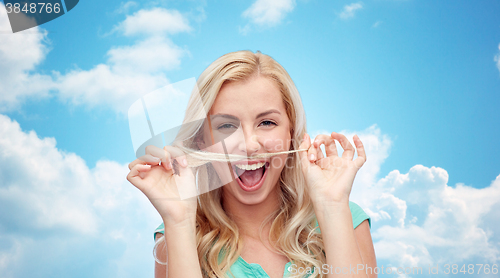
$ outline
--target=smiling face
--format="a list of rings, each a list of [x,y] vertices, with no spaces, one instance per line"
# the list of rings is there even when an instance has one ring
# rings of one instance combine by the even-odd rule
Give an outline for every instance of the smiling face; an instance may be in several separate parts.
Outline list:
[[[227,83],[222,86],[209,113],[211,123],[212,135],[208,124],[204,125],[203,142],[215,142],[216,144],[204,149],[214,152],[224,153],[224,145],[228,153],[249,156],[258,154],[285,151],[290,150],[291,134],[291,128],[281,93],[276,83],[270,79],[260,76],[256,76],[244,81],[232,82]],[[224,200],[228,202],[237,202],[247,205],[256,205],[276,197],[276,187],[288,155],[284,154],[265,159],[254,159],[232,163],[231,170],[236,179],[228,178],[228,164],[220,162],[211,162],[222,180],[226,179],[229,183],[223,187]],[[218,143],[223,139],[224,144]]]

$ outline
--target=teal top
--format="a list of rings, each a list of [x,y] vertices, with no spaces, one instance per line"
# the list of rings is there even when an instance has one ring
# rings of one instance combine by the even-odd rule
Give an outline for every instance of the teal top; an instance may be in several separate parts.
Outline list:
[[[235,278],[269,278],[268,274],[264,270],[259,264],[253,263],[248,263],[240,256],[234,264],[230,268],[231,271]],[[349,207],[351,212],[353,224],[354,229],[359,225],[365,220],[368,220],[369,225],[371,229],[371,222],[370,218],[364,211],[360,206],[353,202],[349,201]],[[285,267],[283,277],[286,278],[291,276],[289,270],[291,266],[292,262],[288,262]],[[156,233],[164,233],[164,224],[163,223],[154,231],[154,235],[156,239]]]

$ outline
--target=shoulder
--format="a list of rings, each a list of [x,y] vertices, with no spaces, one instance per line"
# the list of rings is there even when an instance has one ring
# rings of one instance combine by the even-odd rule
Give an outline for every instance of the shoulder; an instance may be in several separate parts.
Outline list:
[[[364,220],[368,220],[368,223],[371,229],[371,220],[367,213],[357,204],[351,201],[349,201],[349,207],[350,209],[353,222],[353,227],[354,229],[361,224]]]

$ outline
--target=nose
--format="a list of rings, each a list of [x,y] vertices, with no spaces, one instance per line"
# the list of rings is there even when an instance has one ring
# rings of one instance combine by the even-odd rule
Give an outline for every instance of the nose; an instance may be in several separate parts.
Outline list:
[[[239,150],[244,153],[248,156],[250,156],[259,151],[261,146],[258,140],[258,136],[251,131],[244,131],[244,136],[243,140],[239,143]]]

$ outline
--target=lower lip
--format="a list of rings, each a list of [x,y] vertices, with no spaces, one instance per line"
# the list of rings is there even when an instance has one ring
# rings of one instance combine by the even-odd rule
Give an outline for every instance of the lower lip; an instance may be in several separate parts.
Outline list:
[[[266,163],[266,166],[263,166],[267,168],[264,173],[260,181],[255,185],[251,187],[249,187],[243,184],[241,180],[238,176],[234,169],[233,170],[236,180],[241,188],[245,191],[248,192],[252,192],[257,190],[261,188],[264,182],[266,177],[269,170],[269,167]]]

